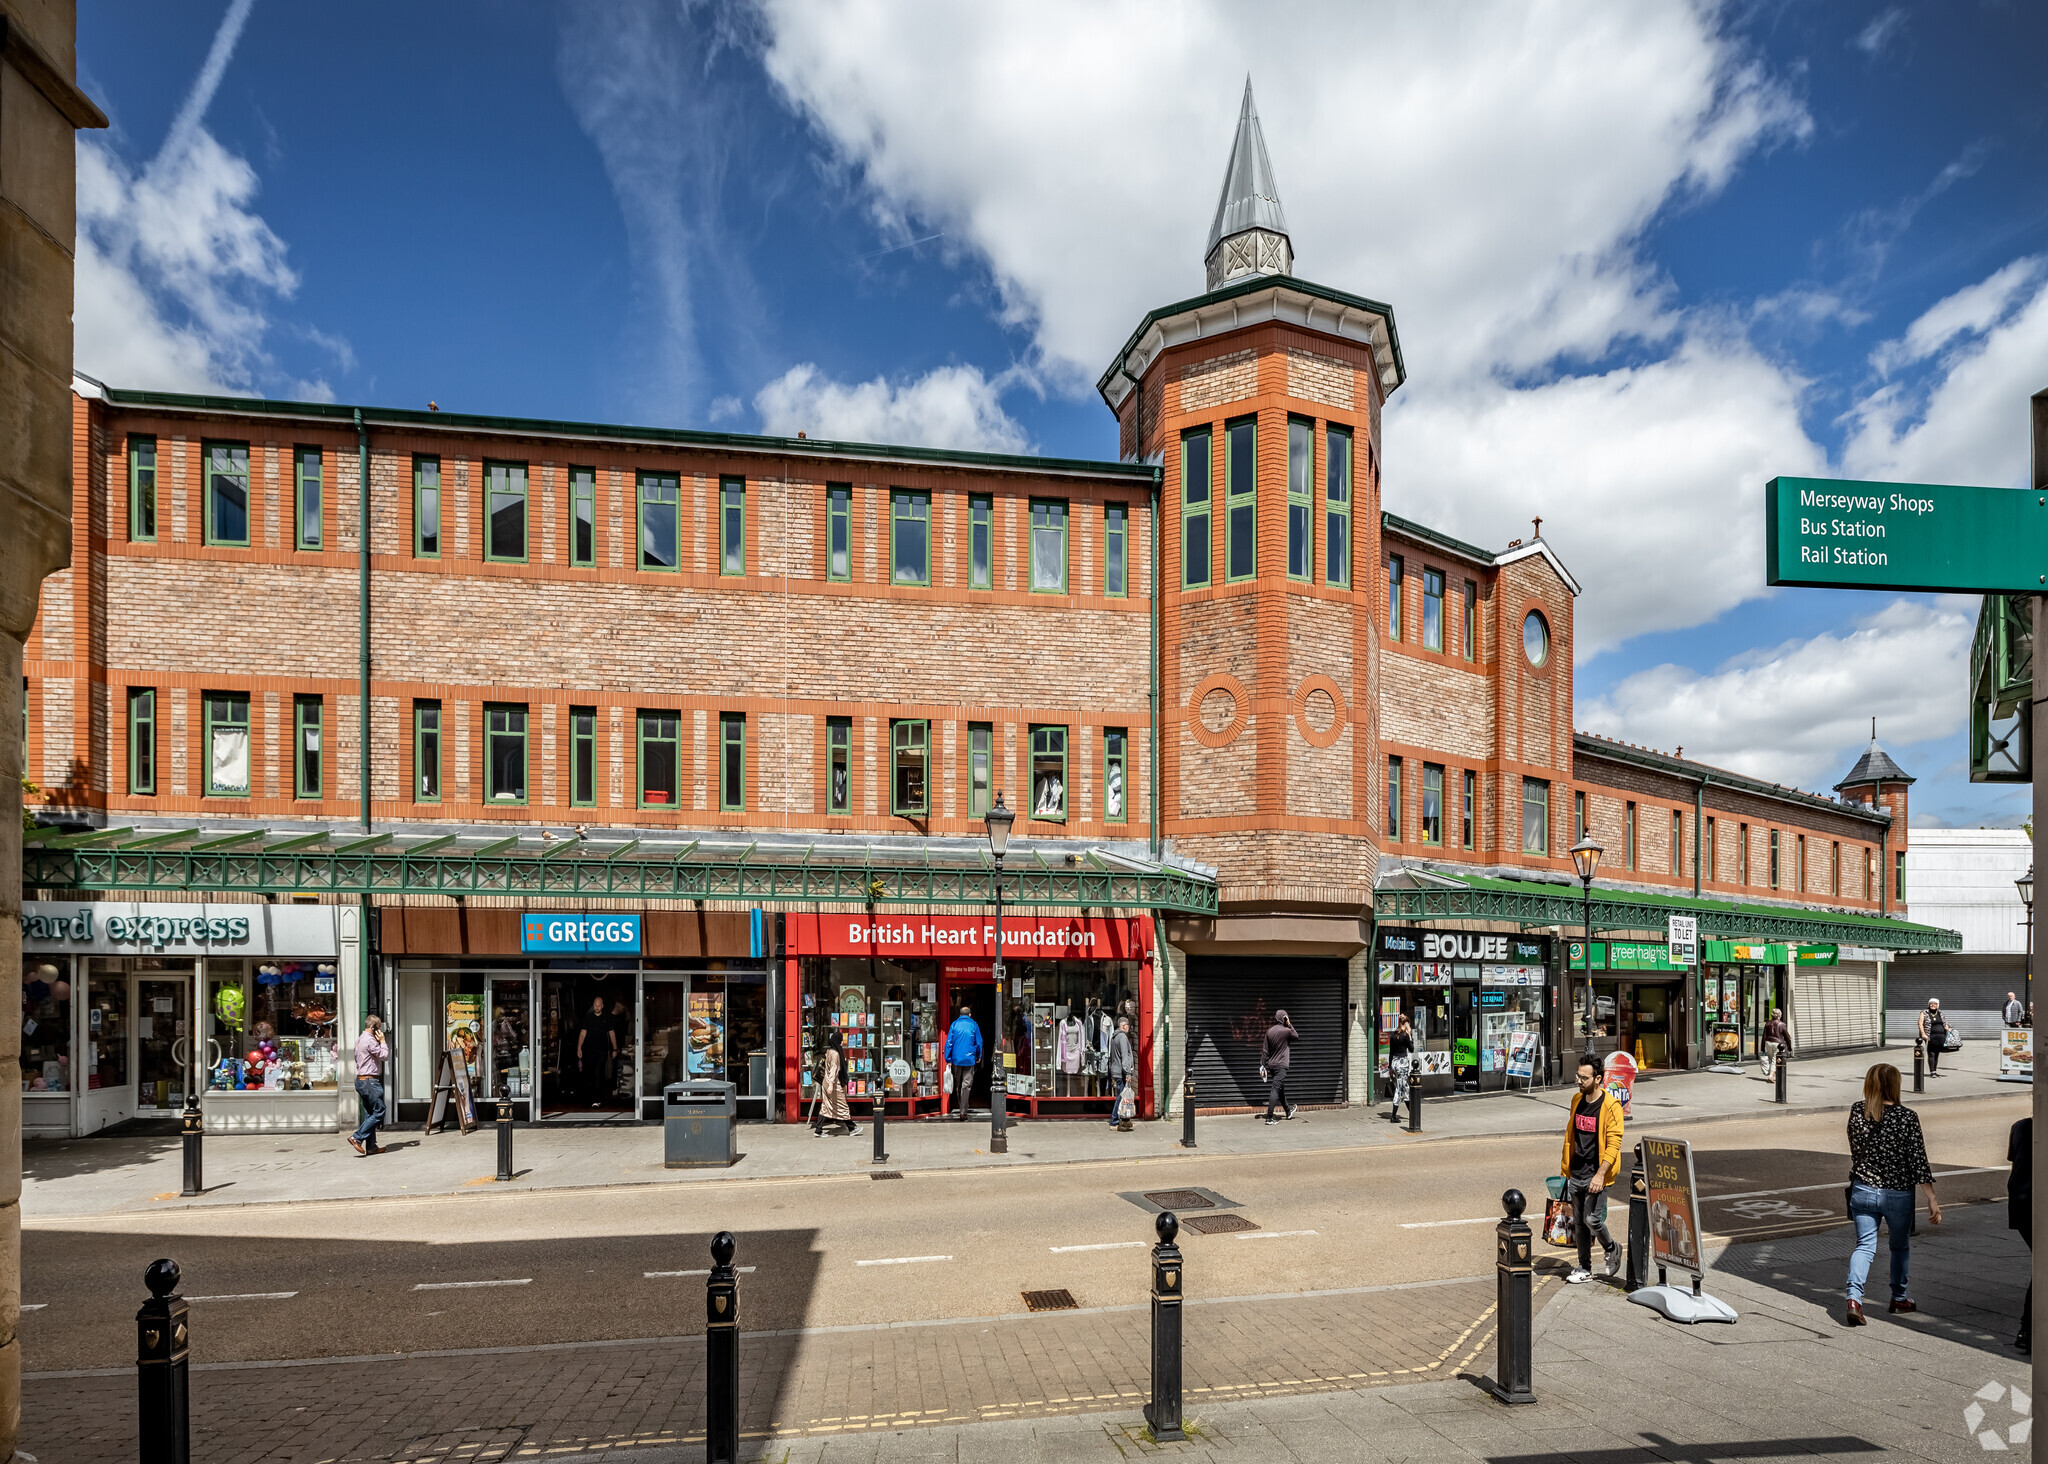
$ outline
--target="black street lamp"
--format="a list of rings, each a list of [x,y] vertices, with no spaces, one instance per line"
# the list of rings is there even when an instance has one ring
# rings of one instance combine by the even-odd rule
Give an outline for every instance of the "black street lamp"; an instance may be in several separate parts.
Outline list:
[[[2024,1017],[2030,1021],[2032,1014],[2031,984],[2034,953],[2034,925],[2032,911],[2034,888],[2034,868],[2031,863],[2025,874],[2014,881],[2026,911],[2027,945],[2024,979],[2025,997]]]
[[[1591,888],[1603,848],[1587,834],[1568,851],[1584,890],[1584,935],[1585,979],[1588,991],[1589,1017],[1593,1014],[1593,997],[1591,991],[1591,973],[1593,968],[1591,898]],[[1588,1021],[1585,1050],[1590,1053],[1592,1046],[1592,1023]],[[1569,1005],[1565,1021],[1571,1021]]]
[[[1005,999],[1005,963],[1003,958],[1002,917],[1003,866],[1014,815],[1003,803],[1002,792],[998,789],[994,804],[985,816],[990,849],[995,865],[995,920],[996,948],[993,966],[995,985],[994,1023],[996,1030],[991,1039],[991,1127],[990,1152],[997,1154],[1007,1154],[1006,1115],[1007,1072],[1002,1061],[1002,1016]]]

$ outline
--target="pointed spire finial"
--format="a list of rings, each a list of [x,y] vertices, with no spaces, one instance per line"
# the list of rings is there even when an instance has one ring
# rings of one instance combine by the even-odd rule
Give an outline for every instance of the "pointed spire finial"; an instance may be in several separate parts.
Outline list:
[[[1291,275],[1293,259],[1291,241],[1268,155],[1248,73],[1232,148],[1205,253],[1208,287],[1211,291],[1227,281],[1251,274]]]

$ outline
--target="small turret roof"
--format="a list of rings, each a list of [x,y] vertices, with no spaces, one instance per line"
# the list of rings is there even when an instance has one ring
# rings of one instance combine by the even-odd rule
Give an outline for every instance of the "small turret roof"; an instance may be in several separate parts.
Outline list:
[[[1263,229],[1287,236],[1289,232],[1253,98],[1251,79],[1247,77],[1238,124],[1215,216],[1204,252],[1205,261],[1223,240],[1252,229]]]
[[[1878,745],[1874,720],[1870,744],[1847,776],[1833,787],[1838,792],[1850,787],[1889,782],[1911,784],[1917,780],[1904,772],[1888,754]]]

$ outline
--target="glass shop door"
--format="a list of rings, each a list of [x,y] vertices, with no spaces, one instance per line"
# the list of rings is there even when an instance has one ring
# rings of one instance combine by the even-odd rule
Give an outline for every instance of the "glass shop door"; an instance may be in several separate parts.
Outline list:
[[[139,1117],[181,1113],[188,1092],[192,1060],[191,1017],[191,982],[189,978],[137,977],[134,1007],[137,1044],[136,1111]]]

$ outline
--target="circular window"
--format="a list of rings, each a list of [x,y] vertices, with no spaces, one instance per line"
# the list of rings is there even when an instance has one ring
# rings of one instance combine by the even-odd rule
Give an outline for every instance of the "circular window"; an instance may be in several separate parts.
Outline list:
[[[1523,625],[1523,642],[1525,655],[1532,666],[1539,668],[1546,664],[1550,653],[1550,636],[1547,622],[1540,611],[1532,609],[1527,613]]]

